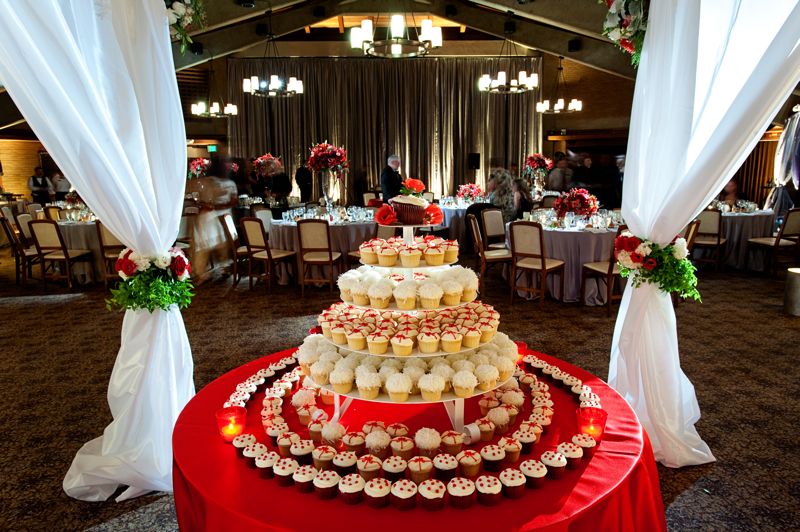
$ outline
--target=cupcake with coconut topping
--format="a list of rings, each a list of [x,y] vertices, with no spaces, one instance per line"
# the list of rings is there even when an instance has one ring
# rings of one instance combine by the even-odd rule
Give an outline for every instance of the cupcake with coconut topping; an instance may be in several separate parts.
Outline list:
[[[382,460],[388,456],[391,442],[391,436],[386,432],[382,430],[375,430],[366,435],[365,444],[368,452]]]
[[[454,306],[460,304],[463,291],[462,285],[458,282],[454,280],[447,280],[441,283],[441,287],[443,292],[443,304],[449,306]]]
[[[347,367],[337,367],[329,373],[329,381],[336,393],[342,394],[346,394],[350,392],[352,388],[354,379],[354,374],[353,370]]]
[[[420,455],[430,458],[438,454],[441,441],[441,437],[439,432],[432,428],[420,428],[415,434],[414,440],[417,448]]]
[[[386,388],[390,398],[394,402],[403,402],[407,401],[413,385],[412,380],[409,376],[403,373],[395,373],[390,375],[386,381]]]
[[[373,400],[378,397],[382,385],[382,381],[379,374],[374,372],[365,372],[359,374],[356,378],[356,385],[358,389],[360,398],[368,400]]]
[[[412,280],[405,280],[401,282],[394,288],[393,293],[398,309],[405,310],[414,310],[416,307],[417,282]]]
[[[481,364],[475,368],[475,376],[478,381],[478,387],[480,390],[487,391],[496,387],[499,376],[499,372],[497,368],[488,364]]]
[[[433,402],[439,401],[441,399],[441,395],[445,387],[445,381],[440,375],[432,374],[425,374],[418,380],[418,387],[422,396],[423,400]]]
[[[393,285],[391,281],[387,279],[383,279],[375,283],[368,289],[368,296],[370,300],[370,304],[373,308],[382,309],[387,308],[392,299]]]
[[[419,287],[418,292],[419,294],[421,307],[424,309],[435,309],[439,307],[443,292],[442,288],[433,281],[423,282]]]
[[[473,395],[475,388],[478,384],[478,381],[475,375],[470,371],[462,370],[455,373],[452,378],[452,384],[454,392],[459,398],[467,398]]]

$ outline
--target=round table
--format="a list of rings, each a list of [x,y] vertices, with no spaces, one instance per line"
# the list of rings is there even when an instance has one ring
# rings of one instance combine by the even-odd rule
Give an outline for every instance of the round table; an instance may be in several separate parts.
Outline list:
[[[666,525],[657,472],[650,444],[636,416],[622,397],[595,376],[557,359],[529,351],[581,379],[597,393],[609,415],[603,440],[592,458],[560,479],[548,479],[541,489],[528,490],[520,500],[503,500],[490,509],[477,503],[464,511],[448,507],[432,513],[418,508],[407,513],[392,508],[374,509],[363,504],[350,506],[337,499],[320,500],[313,494],[300,493],[293,488],[281,488],[275,481],[261,478],[257,470],[248,466],[231,445],[223,442],[217,431],[214,414],[238,383],[275,361],[295,351],[287,350],[249,363],[231,371],[206,386],[188,403],[177,420],[173,435],[173,481],[177,517],[181,530],[320,530],[330,528],[356,530],[377,527],[382,531],[406,531],[417,522],[426,530],[666,530]],[[341,421],[351,430],[369,419],[406,422],[413,430],[425,426],[445,428],[448,422],[444,409],[436,405],[399,405],[390,408],[355,400]],[[551,387],[555,413],[553,422],[534,449],[534,455],[550,449],[576,432],[575,398],[565,389]],[[263,443],[268,442],[259,421],[263,392],[257,392],[248,404],[247,432],[253,433]],[[479,415],[477,399],[466,400],[466,419],[473,419]],[[294,408],[284,408],[284,416],[293,429],[298,426]],[[529,400],[517,418],[525,419],[530,408]]]
[[[560,281],[557,274],[549,275],[547,279],[549,292],[551,296],[564,302],[581,302],[581,280],[583,264],[591,262],[607,262],[613,251],[617,229],[544,229],[544,244],[548,258],[565,261],[565,270],[564,297],[560,293]],[[606,301],[605,282],[588,278],[585,289],[587,306],[605,305]],[[507,248],[511,249],[508,223],[506,240]],[[528,278],[521,276],[517,283],[525,284]],[[533,295],[523,292],[518,292],[520,296],[529,298]]]
[[[363,222],[351,222],[340,224],[330,224],[331,249],[335,252],[340,252],[345,258],[348,252],[358,250],[360,244],[374,237],[378,225],[372,221]],[[300,249],[299,237],[296,223],[273,219],[269,229],[269,243],[271,248],[295,251],[299,253]],[[279,284],[289,284],[288,270],[285,265],[279,265],[277,275]],[[327,276],[326,273],[313,272],[314,277]]]
[[[774,213],[771,209],[749,213],[722,213],[722,236],[727,239],[722,251],[722,263],[737,269],[752,269],[758,271],[763,271],[765,264],[763,252],[754,252],[750,254],[748,266],[748,256],[747,243],[749,239],[772,236],[774,224]]]
[[[95,277],[104,271],[105,267],[99,241],[95,222],[73,222],[59,221],[58,223],[64,242],[68,249],[86,249],[91,251],[93,255],[93,266],[85,262],[73,262],[72,271],[74,279],[81,284],[87,284],[95,281]]]
[[[466,219],[465,221],[467,207],[440,207],[443,214],[443,221],[441,226],[449,228],[449,238],[452,240],[457,240],[462,247],[466,245]]]

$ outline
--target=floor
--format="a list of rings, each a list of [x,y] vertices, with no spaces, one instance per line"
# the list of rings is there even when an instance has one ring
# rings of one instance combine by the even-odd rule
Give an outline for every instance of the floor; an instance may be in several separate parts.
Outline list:
[[[677,308],[683,368],[695,386],[704,416],[696,426],[719,460],[714,464],[677,470],[659,467],[668,524],[672,530],[795,530],[800,519],[800,470],[797,459],[797,399],[800,395],[797,360],[800,350],[800,319],[782,315],[783,281],[710,271],[701,273],[702,304],[682,303]],[[0,335],[4,356],[0,357],[0,406],[5,414],[0,425],[4,435],[0,444],[0,530],[56,529],[61,530],[170,530],[176,528],[171,497],[157,494],[122,503],[86,503],[72,500],[63,493],[60,482],[79,446],[100,434],[110,418],[104,393],[118,347],[122,314],[105,310],[103,288],[70,291],[58,286],[45,295],[35,281],[24,288],[15,287],[8,249],[0,250]],[[278,287],[269,295],[260,284],[252,293],[243,282],[235,289],[227,276],[221,275],[197,288],[197,296],[184,316],[195,362],[195,381],[198,389],[225,372],[263,354],[298,345],[318,311],[337,299],[326,290],[308,290],[304,301],[293,287]],[[510,309],[507,288],[497,279],[490,280],[485,300],[497,307],[502,316],[501,329],[532,347],[578,365],[603,377],[607,375],[608,355],[615,320],[603,310],[547,301],[542,311],[536,303],[518,302]]]

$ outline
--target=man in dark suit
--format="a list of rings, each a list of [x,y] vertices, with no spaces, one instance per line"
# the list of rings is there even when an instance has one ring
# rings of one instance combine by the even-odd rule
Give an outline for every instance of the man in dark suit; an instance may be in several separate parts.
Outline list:
[[[313,185],[313,176],[311,171],[304,165],[299,165],[295,174],[295,180],[300,190],[301,196],[301,202],[305,203],[311,200]]]
[[[402,186],[402,179],[399,172],[400,164],[400,157],[396,155],[391,155],[388,159],[386,166],[381,173],[381,188],[383,196],[383,201],[386,202],[392,198],[400,194],[400,190]]]

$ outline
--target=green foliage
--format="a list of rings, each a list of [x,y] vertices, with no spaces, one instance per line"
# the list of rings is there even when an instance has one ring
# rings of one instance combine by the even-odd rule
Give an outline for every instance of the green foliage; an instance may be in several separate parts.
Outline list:
[[[696,267],[687,259],[678,259],[673,255],[673,245],[661,247],[654,243],[649,243],[652,250],[648,257],[656,261],[656,266],[649,270],[644,267],[636,269],[630,269],[620,264],[621,277],[630,279],[634,287],[638,287],[645,283],[655,284],[663,291],[669,293],[676,292],[681,298],[701,301],[701,295],[697,288]]]
[[[116,308],[136,310],[145,309],[152,313],[156,309],[167,310],[174,304],[183,309],[189,305],[194,294],[191,278],[180,282],[170,271],[151,267],[147,271],[141,272],[118,283],[116,288],[111,290],[112,297],[106,300],[106,305],[109,310]]]

